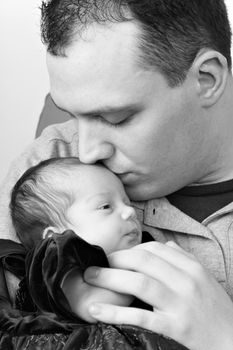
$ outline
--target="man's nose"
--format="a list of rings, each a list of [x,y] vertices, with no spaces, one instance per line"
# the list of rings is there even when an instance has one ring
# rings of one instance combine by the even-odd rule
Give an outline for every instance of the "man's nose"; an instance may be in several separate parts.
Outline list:
[[[134,219],[136,218],[136,213],[135,209],[131,206],[125,205],[122,211],[122,212],[121,216],[123,220]]]
[[[102,160],[109,159],[113,155],[114,151],[113,144],[106,140],[104,136],[105,134],[104,130],[95,123],[89,120],[79,120],[78,128],[79,134],[79,158],[82,163],[91,164],[95,163]]]

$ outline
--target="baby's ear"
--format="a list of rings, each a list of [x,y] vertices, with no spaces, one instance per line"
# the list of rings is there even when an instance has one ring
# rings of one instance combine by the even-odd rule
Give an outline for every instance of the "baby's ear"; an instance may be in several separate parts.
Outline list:
[[[43,236],[42,234],[43,239],[51,237],[56,231],[57,233],[57,229],[55,227],[49,226],[50,227],[45,228],[43,232]]]

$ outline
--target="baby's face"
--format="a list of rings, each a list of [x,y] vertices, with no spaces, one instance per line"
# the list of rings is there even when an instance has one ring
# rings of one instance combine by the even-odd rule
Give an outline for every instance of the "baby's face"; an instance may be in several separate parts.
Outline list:
[[[67,211],[67,217],[69,221],[69,228],[74,230],[77,234],[88,242],[102,247],[107,254],[118,250],[127,249],[141,243],[141,236],[142,238],[141,228],[134,209],[131,205],[120,180],[112,173],[108,170],[104,168],[91,165],[83,167],[81,171],[81,182],[80,179],[80,170],[77,176],[77,181],[72,181],[73,189],[77,188],[77,197],[73,204]]]

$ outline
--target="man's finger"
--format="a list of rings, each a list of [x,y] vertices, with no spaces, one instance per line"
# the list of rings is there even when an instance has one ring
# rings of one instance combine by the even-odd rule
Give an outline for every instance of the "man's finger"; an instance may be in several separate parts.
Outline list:
[[[166,336],[171,332],[170,327],[171,320],[169,318],[167,314],[163,314],[158,311],[153,312],[146,310],[134,308],[124,307],[113,305],[98,303],[90,306],[89,311],[93,318],[105,323],[110,323],[118,325],[124,324],[138,326],[157,333],[162,334]]]
[[[191,254],[185,251],[174,243],[170,243],[164,244],[157,242],[148,242],[136,246],[130,250],[120,251],[115,252],[109,255],[108,258],[111,266],[117,268],[125,268],[122,266],[132,265],[136,264],[136,270],[138,270],[138,266],[143,265],[147,261],[154,264],[150,266],[152,271],[158,263],[163,261],[163,273],[165,268],[164,262],[173,267],[176,271],[181,270],[189,273],[192,266],[198,264],[198,262],[195,257]],[[170,270],[168,274],[172,276],[172,271]],[[128,266],[129,270],[131,268]]]
[[[119,251],[109,256],[110,266],[116,269],[122,269],[136,271],[155,279],[166,285],[173,286],[174,289],[182,283],[184,278],[184,274],[187,275],[183,270],[183,266],[180,261],[181,267],[171,263],[174,262],[175,258],[167,257],[163,252],[160,257],[159,254],[153,252],[153,246],[151,250],[152,251],[143,249],[132,249]],[[186,266],[188,262],[185,260]],[[175,250],[171,248],[173,251]]]
[[[173,303],[176,297],[174,292],[169,288],[161,282],[148,276],[141,273],[132,271],[115,269],[99,268],[88,268],[85,272],[84,277],[85,281],[90,284],[107,289],[120,293],[132,295],[142,300],[148,304],[158,309],[165,310],[169,307],[171,300]],[[119,285],[119,279],[121,282]]]

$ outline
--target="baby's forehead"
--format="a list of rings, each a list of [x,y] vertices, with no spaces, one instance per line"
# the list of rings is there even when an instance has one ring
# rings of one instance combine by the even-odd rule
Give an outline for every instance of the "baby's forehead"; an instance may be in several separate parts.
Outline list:
[[[107,178],[115,180],[118,182],[119,180],[117,176],[107,168],[103,165],[99,164],[94,164],[90,165],[86,164],[78,164],[76,168],[76,175],[82,177],[86,178],[86,179],[95,177],[95,176],[99,177],[100,175],[103,179],[103,176],[106,180]]]
[[[82,191],[89,187],[93,189],[105,189],[109,189],[113,190],[108,192],[114,194],[114,189],[126,196],[124,188],[122,183],[118,177],[112,172],[108,169],[102,165],[90,165],[80,164],[72,174],[72,181],[71,185],[75,185],[76,188]]]

